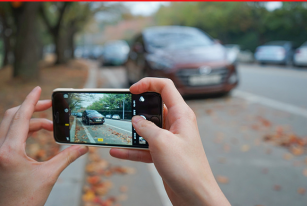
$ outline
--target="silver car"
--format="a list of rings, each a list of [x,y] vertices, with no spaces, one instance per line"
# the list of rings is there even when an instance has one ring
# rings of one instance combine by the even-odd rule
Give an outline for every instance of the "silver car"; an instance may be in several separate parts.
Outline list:
[[[261,46],[257,47],[255,54],[255,58],[260,64],[273,63],[281,64],[290,65],[292,64],[293,56],[293,44],[289,41],[273,41],[265,44]]]
[[[298,48],[295,52],[293,60],[294,65],[297,66],[307,66],[307,42],[306,42]]]
[[[120,120],[120,116],[116,114],[112,116],[112,119]]]

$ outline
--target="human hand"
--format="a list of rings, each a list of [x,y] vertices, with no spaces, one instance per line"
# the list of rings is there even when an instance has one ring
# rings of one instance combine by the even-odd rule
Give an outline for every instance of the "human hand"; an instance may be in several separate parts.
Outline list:
[[[0,128],[0,205],[10,206],[23,205],[40,206],[44,205],[52,188],[61,172],[71,163],[79,157],[87,152],[89,148],[82,146],[72,146],[66,149],[51,159],[45,162],[38,162],[27,156],[25,150],[26,140],[29,133],[44,129],[51,131],[53,130],[53,125],[52,121],[42,118],[31,119],[33,112],[42,111],[51,107],[51,101],[49,100],[38,101],[41,93],[41,87],[35,87],[20,106],[7,110],[1,123]]]
[[[151,122],[146,120],[139,116],[132,117],[132,123],[137,133],[145,139],[149,145],[149,151],[139,150],[120,149],[112,148],[109,153],[114,157],[149,163],[153,162],[163,181],[167,194],[174,205],[230,205],[228,201],[220,189],[213,175],[204,150],[199,133],[195,114],[185,102],[171,80],[158,78],[144,78],[129,88],[132,94],[138,94],[149,91],[160,93],[166,106],[164,109],[165,129],[161,129]]]

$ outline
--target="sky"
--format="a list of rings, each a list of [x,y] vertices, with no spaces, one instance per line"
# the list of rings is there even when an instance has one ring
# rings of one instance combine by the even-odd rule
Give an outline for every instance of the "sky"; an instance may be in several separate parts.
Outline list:
[[[162,5],[166,6],[170,4],[170,2],[126,2],[122,3],[125,4],[130,10],[133,15],[138,15],[149,16],[156,12],[160,7]]]
[[[82,101],[81,103],[81,107],[87,108],[85,107],[89,106],[94,102],[98,100],[104,96],[104,94],[95,93],[92,98],[87,98],[86,101]]]
[[[170,4],[170,2],[126,2],[122,3],[125,4],[130,10],[133,15],[138,15],[149,16],[155,13],[160,7],[162,5],[166,6]],[[271,11],[281,7],[282,6],[282,2],[279,2],[276,1],[272,2],[267,2],[267,9]]]

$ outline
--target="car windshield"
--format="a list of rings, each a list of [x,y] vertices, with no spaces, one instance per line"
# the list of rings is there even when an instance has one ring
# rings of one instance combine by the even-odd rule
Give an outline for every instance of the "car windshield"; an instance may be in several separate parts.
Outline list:
[[[148,45],[153,48],[158,49],[166,48],[175,49],[182,48],[199,47],[212,45],[212,40],[204,34],[199,33],[169,32],[155,32],[148,35]]]
[[[90,114],[100,115],[100,113],[96,111],[89,111],[89,115]]]

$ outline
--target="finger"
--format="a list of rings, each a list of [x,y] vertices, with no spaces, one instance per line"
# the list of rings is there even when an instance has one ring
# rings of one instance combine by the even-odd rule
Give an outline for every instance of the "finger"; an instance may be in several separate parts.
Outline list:
[[[149,151],[141,150],[122,149],[113,148],[110,151],[110,155],[116,158],[128,160],[142,162],[147,163],[151,163],[153,162],[151,156],[150,152]]]
[[[10,126],[13,118],[16,113],[20,107],[21,106],[17,106],[6,111],[3,119],[0,126],[0,148],[4,141]],[[43,111],[51,107],[52,105],[52,104],[51,100],[41,100],[36,104],[35,109],[35,111]]]
[[[29,129],[29,125],[30,121],[32,115],[35,110],[35,107],[38,102],[41,92],[41,88],[39,87],[35,87],[27,96],[25,100],[17,111],[12,120],[11,123],[9,130],[7,134],[8,139],[7,137],[8,142],[12,143],[15,145],[21,142],[21,141],[24,142],[27,137]]]
[[[159,136],[163,136],[168,134],[165,134],[169,132],[169,131],[162,129],[157,126],[153,123],[147,120],[146,120],[142,117],[138,116],[134,116],[132,119],[132,122],[133,126],[138,134],[146,140],[149,144],[149,145],[152,144],[152,141],[157,140]]]
[[[51,159],[46,162],[45,162],[47,170],[53,171],[54,175],[56,175],[57,178],[64,169],[78,158],[88,152],[88,147],[79,145],[75,145],[67,148],[61,152]]]
[[[30,120],[29,132],[33,132],[43,129],[50,131],[53,131],[53,122],[50,120],[42,118],[34,118]]]
[[[170,108],[175,105],[182,104],[182,105],[186,105],[186,104],[182,97],[176,88],[174,84],[170,79],[162,78],[148,78],[148,77],[142,79],[130,87],[130,91],[134,94],[138,94],[150,91],[155,92],[161,94],[163,100],[167,107]]]

